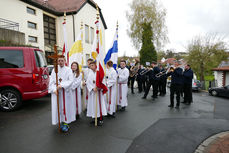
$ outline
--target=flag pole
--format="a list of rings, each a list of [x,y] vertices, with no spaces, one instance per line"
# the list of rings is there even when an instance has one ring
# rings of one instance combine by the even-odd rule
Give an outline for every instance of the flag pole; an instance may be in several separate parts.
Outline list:
[[[84,90],[86,87],[87,86],[83,87],[82,93],[83,101],[83,110],[87,109],[86,108],[85,100],[84,97],[85,91]],[[83,66],[83,51],[82,53],[82,61],[81,66],[82,64],[81,71]],[[84,29],[83,28],[83,23],[81,20],[81,26],[80,30]],[[82,70],[82,75],[83,80],[84,82],[84,75],[83,71]],[[83,40],[83,34],[81,34],[81,40]],[[81,41],[82,43],[82,49],[83,47],[83,41]]]
[[[95,114],[95,126],[97,126],[97,113],[98,109],[97,111],[98,104],[97,100],[98,94],[98,90],[96,93],[96,99]],[[98,24],[97,26],[96,32],[97,36],[97,48],[96,51],[99,47],[99,29]],[[96,11],[97,9],[96,17],[97,21],[96,19],[96,23],[97,25],[99,21],[99,11],[97,3],[96,5]],[[97,64],[98,60],[96,60],[96,65],[99,65]],[[96,71],[96,76],[97,74],[97,69]],[[97,80],[97,75],[96,78]]]
[[[118,108],[117,109],[118,105],[118,79],[117,77],[116,86],[116,112]],[[117,30],[117,34],[118,36],[118,28],[119,24],[118,26],[118,21],[117,19],[116,32]],[[117,70],[118,62],[116,66],[116,72]],[[118,41],[118,37],[117,36],[117,41]]]

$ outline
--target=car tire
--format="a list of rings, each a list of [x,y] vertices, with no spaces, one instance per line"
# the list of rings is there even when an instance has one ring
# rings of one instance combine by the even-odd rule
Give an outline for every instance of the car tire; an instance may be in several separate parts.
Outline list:
[[[19,92],[13,89],[4,89],[0,91],[0,110],[8,112],[13,111],[17,109],[21,106],[22,102],[22,100],[21,96]]]
[[[217,96],[218,95],[217,91],[213,90],[212,92],[211,90],[211,95],[213,96]]]

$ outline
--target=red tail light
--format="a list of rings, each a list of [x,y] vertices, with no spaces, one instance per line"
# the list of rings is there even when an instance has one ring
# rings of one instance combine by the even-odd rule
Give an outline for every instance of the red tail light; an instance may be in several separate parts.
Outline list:
[[[194,81],[194,86],[196,86],[196,83]]]
[[[37,74],[33,73],[32,76],[32,82],[34,83],[39,81],[39,74]]]

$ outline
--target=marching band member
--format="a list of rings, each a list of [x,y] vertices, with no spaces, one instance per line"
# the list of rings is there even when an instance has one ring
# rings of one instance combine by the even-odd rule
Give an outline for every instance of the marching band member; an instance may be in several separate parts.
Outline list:
[[[91,117],[94,119],[96,115],[98,118],[98,122],[97,125],[100,126],[104,125],[103,124],[103,116],[107,115],[107,113],[105,103],[105,99],[103,94],[101,90],[96,87],[96,71],[97,73],[96,66],[96,61],[92,61],[94,62],[90,62],[90,66],[91,70],[88,75],[87,82],[86,80],[86,84],[88,91],[88,98],[87,113],[87,117]],[[97,108],[96,107],[96,96],[97,98]],[[90,123],[94,124],[94,120]],[[96,110],[94,109],[97,109],[97,115],[96,113]]]
[[[126,106],[128,105],[127,95],[128,91],[128,87],[127,84],[129,75],[129,71],[126,67],[126,62],[125,60],[121,60],[120,63],[120,67],[122,67],[117,70],[118,72],[118,105],[121,106],[121,110],[124,111]]]
[[[130,69],[130,76],[129,74],[130,77],[131,91],[132,94],[134,94],[134,83],[137,73],[139,69],[139,63],[138,65],[139,61],[136,59],[135,58],[135,63],[133,65]]]
[[[191,104],[192,100],[192,86],[193,72],[189,64],[188,63],[185,67],[185,70],[183,74],[184,78],[184,102],[182,103],[185,103],[189,105]]]
[[[174,70],[170,70],[167,74],[167,76],[170,76],[171,74],[171,78],[170,95],[170,104],[171,105],[167,106],[173,108],[174,106],[174,94],[176,94],[176,102],[177,100],[176,106],[175,108],[179,109],[180,103],[180,93],[182,89],[183,83],[183,72],[182,68],[178,67],[179,65],[178,61],[176,61],[174,65],[175,65],[175,69]]]
[[[79,118],[82,111],[81,95],[81,87],[82,75],[80,73],[79,66],[77,62],[73,62],[71,65],[71,68],[73,72],[74,80],[73,78],[72,91],[73,95],[72,98],[73,96],[73,101],[76,114],[76,119],[78,119]]]
[[[112,61],[108,61],[106,65],[107,67],[106,75],[107,79],[108,96],[107,107],[108,116],[115,117],[116,107],[116,90],[117,86],[116,88],[117,78],[117,73],[113,67],[113,63]]]

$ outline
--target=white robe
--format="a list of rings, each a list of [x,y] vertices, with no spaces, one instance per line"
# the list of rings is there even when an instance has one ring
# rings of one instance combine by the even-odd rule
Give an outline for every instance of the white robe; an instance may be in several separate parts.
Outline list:
[[[95,84],[96,78],[96,72],[92,71],[90,71],[88,76],[86,84],[88,91],[88,98],[87,113],[87,117],[90,117],[95,118],[96,112],[95,107],[96,109],[96,94],[93,90],[93,88],[97,87],[96,86],[96,82]],[[108,115],[107,114],[104,98],[105,95],[102,94],[102,91],[99,91],[97,95],[97,117],[100,117],[100,108],[101,106],[102,116]],[[101,103],[99,103],[99,98],[101,101]],[[100,93],[100,97],[99,95]]]
[[[72,85],[71,90],[72,88],[72,95],[74,106],[74,110],[75,108],[76,115],[80,115],[82,111],[82,107],[81,96],[81,85],[82,77],[81,73],[76,79],[75,73],[74,76]],[[76,97],[77,95],[77,99],[76,101]]]
[[[119,75],[118,80],[118,105],[121,105],[119,106],[124,107],[128,105],[127,95],[128,91],[128,87],[127,85],[129,74],[129,70],[126,68],[122,68],[124,69],[119,68],[117,71],[118,71],[118,77]]]
[[[116,112],[116,95],[117,97],[116,92],[117,88],[116,83],[117,85],[117,73],[114,69],[113,67],[108,69],[107,68],[106,75],[107,79],[106,82],[108,90],[108,94],[107,109],[108,114],[112,115],[112,114]]]
[[[86,86],[83,86],[83,98],[85,102],[86,107],[87,107],[88,99],[88,90]],[[84,74],[84,78],[82,78],[84,82],[85,81],[86,83],[89,73],[91,70],[90,68],[87,68],[83,69]]]
[[[62,89],[59,90],[59,104],[60,118],[60,122],[70,123],[74,121],[75,121],[75,111],[73,102],[72,97],[71,86],[73,82],[73,74],[71,69],[65,66],[61,68],[62,67],[58,66],[58,78],[59,80],[62,79],[60,83],[60,81],[58,81],[61,86],[62,86]],[[52,107],[51,105],[52,111],[52,124],[55,125],[58,123],[58,116],[57,97],[55,93],[54,93],[56,90],[56,75],[53,69],[50,79],[49,86],[49,93],[51,93],[51,99]],[[63,98],[65,95],[65,100]],[[63,92],[64,90],[64,94]]]

